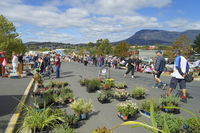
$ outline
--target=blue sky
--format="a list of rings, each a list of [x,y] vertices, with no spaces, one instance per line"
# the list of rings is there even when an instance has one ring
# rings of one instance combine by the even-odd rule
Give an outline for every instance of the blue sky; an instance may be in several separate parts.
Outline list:
[[[23,42],[36,41],[49,41],[53,42],[76,43],[96,42],[97,39],[103,38],[107,38],[111,41],[116,41],[125,39],[131,36],[140,29],[158,29],[174,31],[182,31],[190,29],[200,29],[200,17],[199,10],[200,0],[0,0],[0,13],[14,23],[23,41]]]

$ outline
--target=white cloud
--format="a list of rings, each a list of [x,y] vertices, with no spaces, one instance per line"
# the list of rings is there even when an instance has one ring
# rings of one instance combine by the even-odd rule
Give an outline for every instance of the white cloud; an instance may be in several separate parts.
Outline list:
[[[168,21],[165,23],[167,26],[178,30],[184,30],[191,29],[195,30],[196,29],[200,29],[200,21],[194,22],[192,22],[186,19],[173,19],[175,20]]]
[[[27,5],[23,3],[23,0],[0,0],[0,13],[15,23],[17,27],[22,27],[25,25],[31,25],[38,28],[40,32],[33,31],[33,28],[28,34],[28,36],[24,35],[26,32],[21,30],[24,41],[51,41],[68,42],[72,42],[76,43],[83,42],[95,41],[100,38],[107,38],[112,41],[124,39],[134,34],[138,29],[149,28],[156,28],[163,27],[163,24],[158,22],[158,20],[155,16],[150,17],[144,16],[137,13],[137,10],[142,8],[149,7],[161,8],[169,5],[173,0],[53,0],[46,2],[42,5],[39,6]],[[185,29],[189,29],[200,28],[200,22],[195,22],[193,23],[186,20],[178,19],[172,21],[166,22],[165,25],[167,27],[179,28],[184,27]],[[68,32],[69,29],[74,27],[79,29],[78,31],[79,36],[75,36]],[[59,28],[67,32],[65,33],[58,32]],[[62,9],[58,8],[62,5]],[[48,32],[49,29],[52,32]],[[67,4],[67,8],[65,7]]]
[[[34,33],[36,37],[29,36],[26,38],[24,38],[25,43],[26,42],[31,40],[30,39],[33,41],[44,42],[50,41],[51,42],[73,42],[74,38],[73,36],[63,33],[61,33],[53,31],[39,31],[41,32],[36,32]]]

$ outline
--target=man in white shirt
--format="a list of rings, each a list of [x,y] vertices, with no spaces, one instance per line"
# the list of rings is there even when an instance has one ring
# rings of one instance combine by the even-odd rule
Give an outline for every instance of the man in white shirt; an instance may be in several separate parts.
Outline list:
[[[182,101],[186,103],[187,102],[186,91],[186,85],[185,76],[187,72],[188,74],[189,69],[189,65],[187,60],[186,59],[186,58],[181,55],[181,51],[180,50],[176,50],[175,53],[176,59],[175,57],[174,65],[174,69],[172,74],[171,75],[172,77],[170,83],[170,88],[168,89],[167,96],[169,96],[171,94],[172,90],[176,88],[177,84],[178,82],[181,90],[182,88]]]
[[[13,73],[17,73],[18,63],[18,58],[15,52],[14,54],[13,52],[12,61]]]

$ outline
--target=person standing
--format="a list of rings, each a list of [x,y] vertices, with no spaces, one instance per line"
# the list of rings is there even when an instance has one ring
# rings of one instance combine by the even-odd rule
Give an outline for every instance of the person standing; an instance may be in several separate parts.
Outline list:
[[[162,52],[158,50],[156,53],[157,59],[156,57],[156,62],[154,66],[154,73],[153,71],[154,75],[154,78],[156,82],[155,87],[160,88],[164,88],[165,86],[165,84],[161,81],[160,77],[165,68],[165,64],[166,64],[165,60],[162,55]]]
[[[176,88],[177,84],[178,82],[181,90],[182,88],[182,100],[180,100],[186,103],[187,103],[186,88],[186,83],[185,76],[189,71],[189,66],[188,62],[185,57],[181,55],[181,51],[180,50],[176,50],[174,53],[176,57],[175,56],[174,66],[173,73],[171,75],[172,77],[170,81],[170,88],[168,88],[168,90],[166,94],[168,97],[171,94],[172,90]]]
[[[19,75],[21,76],[23,73],[23,55],[21,53],[18,57],[18,61],[19,63],[18,67]]]
[[[84,55],[83,60],[84,66],[87,66],[88,62],[88,58],[87,55]]]
[[[57,54],[55,57],[55,61],[54,65],[55,63],[56,73],[56,78],[60,78],[60,69],[61,65],[60,56]]]
[[[13,73],[17,73],[18,63],[18,58],[15,52],[14,52],[12,57],[12,61]]]
[[[125,74],[124,75],[125,78],[130,71],[131,71],[131,77],[133,78],[135,78],[134,73],[135,68],[134,70],[135,65],[135,61],[133,56],[129,56],[129,59],[128,59],[126,64],[127,70]]]

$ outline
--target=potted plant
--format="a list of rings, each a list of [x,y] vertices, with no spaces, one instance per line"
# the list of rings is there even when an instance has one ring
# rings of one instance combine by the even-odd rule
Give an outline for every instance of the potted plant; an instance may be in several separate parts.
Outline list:
[[[92,131],[92,133],[113,133],[112,130],[105,127],[101,127],[103,128],[99,128],[97,129]]]
[[[65,115],[64,118],[65,122],[64,123],[70,127],[73,128],[77,128],[78,126],[79,117],[77,115],[73,114],[74,115]]]
[[[180,133],[183,128],[185,121],[183,118],[175,116],[176,115],[165,113],[155,113],[154,115],[156,123],[157,123],[157,127],[162,130],[163,130],[165,126],[164,127],[165,123],[167,125],[170,132],[171,133]]]
[[[104,84],[109,85],[111,88],[115,86],[115,80],[113,78],[109,78],[104,80]]]
[[[55,86],[55,82],[53,81],[49,81],[45,86],[45,87],[50,88],[56,87]]]
[[[158,105],[156,101],[152,99],[150,99],[143,101],[140,105],[140,111],[143,115],[148,117],[149,119],[150,115],[150,105],[152,104],[154,108],[154,112],[157,112],[159,110]]]
[[[138,87],[132,90],[132,97],[136,99],[140,99],[145,98],[146,93],[146,89],[141,87]]]
[[[111,97],[110,93],[106,92],[108,91],[104,91],[100,93],[99,93],[97,98],[99,102],[103,104],[104,103],[109,103],[111,99]]]
[[[73,104],[72,102],[70,106],[73,111],[79,116],[81,120],[89,118],[88,117],[88,113],[92,112],[93,110],[93,104],[91,100],[90,100],[87,102],[86,102],[82,99],[77,99],[79,100],[74,100]]]
[[[128,98],[129,94],[127,91],[115,91],[114,94],[115,98],[120,101],[124,101]]]
[[[67,127],[61,125],[57,125],[59,126],[55,127],[53,131],[55,132],[53,133],[76,133],[73,128],[67,126]]]
[[[78,80],[79,84],[82,86],[83,86],[87,85],[88,79],[85,78],[83,79]]]
[[[165,96],[167,97],[162,97],[160,100],[161,103],[160,108],[165,112],[175,113],[179,113],[179,109],[175,109],[173,108],[171,109],[163,108],[167,106],[167,107],[176,106],[177,107],[178,106],[181,99],[180,97],[174,96]]]
[[[116,83],[115,85],[116,89],[123,90],[124,90],[128,87],[127,86],[124,82],[119,82],[121,83]]]
[[[187,131],[188,129],[189,133],[199,133],[200,129],[200,117],[192,117],[193,118],[189,118],[187,121],[186,119],[186,123],[188,127]]]
[[[61,122],[64,122],[63,115],[65,114],[61,111],[56,109],[46,108],[43,111],[39,111],[39,112],[34,108],[30,106],[25,106],[25,117],[23,121],[23,125],[18,129],[18,132],[31,132],[35,133],[37,132],[41,132],[45,130],[47,131],[54,127]]]
[[[99,89],[101,84],[100,81],[99,81],[95,79],[91,79],[93,80],[89,80],[87,86],[87,92],[90,92],[88,93],[93,92],[94,92]]]
[[[137,104],[132,102],[133,101],[127,101],[125,102],[119,103],[117,106],[118,113],[118,117],[119,117],[124,120],[128,120],[131,116],[135,116],[138,112],[138,108]]]
[[[104,83],[103,82],[102,87],[104,90],[108,90],[112,88],[112,86],[113,85]]]

